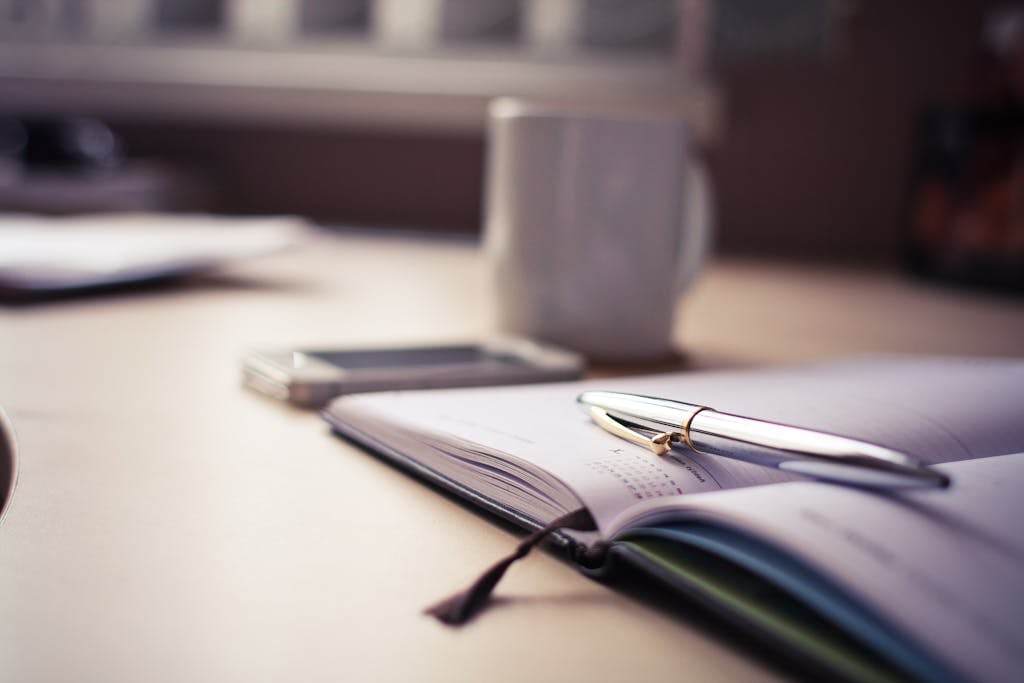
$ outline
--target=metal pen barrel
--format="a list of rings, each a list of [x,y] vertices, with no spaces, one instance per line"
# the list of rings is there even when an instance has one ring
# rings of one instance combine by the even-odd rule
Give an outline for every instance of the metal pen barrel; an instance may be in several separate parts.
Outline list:
[[[679,442],[696,452],[743,461],[788,472],[841,483],[881,488],[937,487],[948,486],[949,480],[943,473],[922,466],[908,455],[892,449],[839,435],[719,412],[706,407],[664,399],[612,392],[592,391],[580,395],[578,401],[583,405],[602,409],[611,417],[632,426],[658,433],[677,433]]]

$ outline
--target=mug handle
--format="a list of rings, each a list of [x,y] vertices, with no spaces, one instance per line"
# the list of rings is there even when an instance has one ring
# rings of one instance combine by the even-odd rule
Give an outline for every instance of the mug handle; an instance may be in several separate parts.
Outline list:
[[[702,162],[691,158],[687,162],[681,239],[676,282],[676,291],[681,293],[695,281],[700,272],[710,250],[714,219],[713,192],[712,182],[706,167]]]

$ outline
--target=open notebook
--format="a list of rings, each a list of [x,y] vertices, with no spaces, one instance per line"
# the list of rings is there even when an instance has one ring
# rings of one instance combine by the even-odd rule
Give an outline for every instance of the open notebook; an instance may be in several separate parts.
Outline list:
[[[323,414],[335,430],[492,511],[533,530],[583,505],[597,523],[598,533],[565,532],[564,538],[587,572],[598,576],[622,568],[647,572],[670,590],[683,591],[821,666],[852,679],[1010,680],[1024,670],[1024,533],[1020,525],[1024,502],[1024,361],[880,358],[772,370],[677,374],[520,387],[401,392],[348,396],[335,400]],[[723,411],[841,434],[904,451],[952,476],[951,488],[884,493],[812,481],[746,463],[690,452],[664,460],[595,426],[576,406],[575,397],[587,388],[624,391],[697,403]]]

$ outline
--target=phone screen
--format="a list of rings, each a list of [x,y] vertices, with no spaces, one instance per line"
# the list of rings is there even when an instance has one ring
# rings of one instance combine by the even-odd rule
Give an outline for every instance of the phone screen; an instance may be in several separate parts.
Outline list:
[[[436,365],[459,365],[493,363],[497,362],[512,365],[521,365],[524,361],[516,356],[491,352],[477,346],[453,346],[447,347],[371,350],[306,352],[308,356],[322,360],[341,368],[354,369],[389,367],[412,367]]]

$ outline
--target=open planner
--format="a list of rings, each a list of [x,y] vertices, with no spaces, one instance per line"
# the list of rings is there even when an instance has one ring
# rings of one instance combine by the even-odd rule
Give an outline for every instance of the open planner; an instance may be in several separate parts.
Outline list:
[[[673,374],[514,387],[397,392],[347,396],[335,400],[323,414],[336,431],[486,509],[533,531],[582,506],[596,522],[597,532],[558,532],[584,572],[599,578],[618,571],[642,572],[667,591],[683,592],[821,669],[853,680],[1019,681],[1024,659],[1024,360],[879,357],[778,369]],[[749,463],[678,449],[667,459],[601,430],[575,403],[580,392],[599,388],[693,402],[727,412],[851,437],[903,451],[951,477],[949,488],[881,491],[815,481]]]

